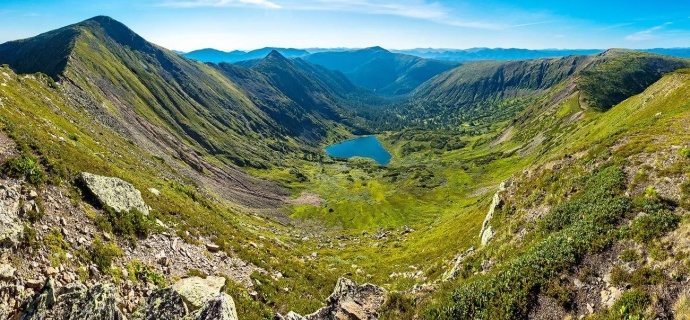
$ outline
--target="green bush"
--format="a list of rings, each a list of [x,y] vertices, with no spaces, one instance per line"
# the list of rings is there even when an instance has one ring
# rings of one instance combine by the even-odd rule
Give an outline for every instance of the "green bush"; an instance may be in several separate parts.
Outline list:
[[[34,158],[25,155],[16,158],[12,158],[3,163],[0,168],[0,172],[13,178],[24,178],[28,182],[34,185],[39,185],[45,182],[45,174],[42,168]]]
[[[625,184],[626,180],[624,172],[619,168],[611,166],[602,169],[598,172],[590,173],[584,177],[585,182],[583,191],[576,195],[569,201],[556,205],[546,217],[540,221],[540,228],[547,234],[560,230],[571,224],[588,216],[596,215],[600,212],[613,211],[619,212],[628,211],[630,207],[630,203],[629,199],[622,197],[616,197],[626,188]]]
[[[602,250],[611,244],[615,239],[620,222],[632,206],[630,199],[620,196],[625,186],[625,175],[619,167],[609,166],[585,176],[585,188],[561,206],[553,209],[545,218],[550,222],[541,226],[543,238],[523,254],[494,270],[491,274],[475,278],[463,284],[452,292],[447,302],[433,306],[426,311],[425,317],[431,319],[492,319],[525,318],[529,311],[532,299],[536,294],[546,292],[553,281],[576,265],[585,254]],[[550,215],[557,215],[568,220],[564,223],[559,222]],[[562,301],[567,302],[567,296],[562,294]],[[560,290],[551,290],[560,297]],[[560,208],[568,208],[559,212]]]
[[[629,273],[619,267],[614,267],[611,272],[611,283],[616,286],[622,286],[626,284],[630,284],[634,288],[651,285],[656,285],[663,282],[665,279],[663,272],[659,269],[653,269],[646,266]]]
[[[386,301],[381,309],[381,319],[413,319],[415,311],[415,302],[413,298],[409,296],[403,294],[399,292],[391,292],[388,296]]]
[[[658,194],[658,192],[655,187],[651,186],[648,186],[645,190],[645,195],[648,199],[649,198],[655,199],[659,197]]]
[[[98,266],[101,271],[106,272],[110,269],[112,264],[113,260],[123,255],[123,251],[114,243],[106,243],[98,236],[92,241],[90,255],[91,253],[91,260]]]
[[[234,299],[238,314],[244,314],[243,319],[273,319],[273,310],[264,304],[254,299],[248,293],[246,288],[241,284],[225,276],[226,280],[225,294],[226,293]]]
[[[644,313],[651,302],[651,298],[648,293],[637,290],[630,290],[632,291],[625,292],[617,302],[608,310],[599,317],[601,319],[630,319],[628,320],[639,319],[653,318]]]
[[[165,276],[161,275],[157,273],[151,268],[138,260],[134,259],[128,263],[126,267],[129,273],[130,280],[141,281],[151,283],[155,285],[159,288],[163,288],[167,286],[167,282]]]
[[[686,158],[690,158],[690,148],[683,148],[679,150],[679,155]]]
[[[56,266],[65,261],[67,262],[66,253],[69,248],[68,243],[64,239],[63,235],[59,229],[52,229],[44,238],[43,242],[47,249],[51,254],[49,257],[52,266]]]
[[[97,226],[102,230],[120,235],[131,241],[136,241],[137,237],[147,237],[151,231],[152,225],[148,218],[142,213],[136,209],[132,209],[129,211],[117,211],[110,207],[104,207],[104,213],[96,221]]]
[[[631,262],[635,261],[640,258],[636,250],[632,249],[625,249],[620,253],[619,258],[621,261],[626,262]]]
[[[39,244],[38,240],[37,239],[37,233],[29,224],[25,224],[23,230],[21,242],[22,246],[32,248],[37,248]]]
[[[660,210],[643,215],[633,220],[630,230],[630,236],[637,241],[644,243],[648,243],[668,232],[676,228],[681,219],[680,217],[667,210]]]

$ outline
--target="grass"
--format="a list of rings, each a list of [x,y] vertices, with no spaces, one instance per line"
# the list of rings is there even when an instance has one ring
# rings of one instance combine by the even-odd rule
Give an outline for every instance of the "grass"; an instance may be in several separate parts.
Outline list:
[[[406,318],[411,315],[429,318],[497,318],[526,315],[535,294],[547,294],[563,305],[570,303],[566,285],[552,281],[577,266],[582,257],[621,240],[648,243],[672,230],[679,223],[667,208],[646,208],[640,194],[624,195],[630,189],[624,169],[631,156],[657,152],[688,140],[687,130],[690,75],[672,74],[605,113],[581,108],[577,94],[551,103],[565,85],[559,85],[541,95],[504,102],[491,106],[519,116],[514,119],[479,119],[457,125],[462,131],[405,130],[380,134],[381,141],[395,157],[389,166],[382,167],[363,160],[333,161],[297,148],[296,154],[268,166],[269,158],[284,153],[295,141],[288,139],[269,153],[232,140],[258,139],[261,134],[242,136],[222,128],[243,126],[228,118],[198,118],[209,111],[178,96],[162,96],[169,84],[148,76],[149,58],[122,48],[115,52],[97,41],[100,35],[87,33],[76,45],[81,59],[70,72],[86,71],[102,75],[111,83],[123,82],[129,93],[122,100],[154,125],[172,129],[177,138],[215,163],[256,162],[252,174],[280,181],[297,195],[305,190],[316,192],[326,201],[324,207],[294,206],[285,211],[303,224],[291,228],[248,214],[225,202],[208,199],[208,190],[187,179],[166,179],[179,176],[168,162],[179,160],[154,158],[132,141],[90,119],[86,113],[73,107],[63,92],[44,75],[18,76],[4,67],[6,86],[0,86],[0,129],[18,143],[22,155],[2,173],[28,179],[43,171],[39,184],[69,182],[81,171],[119,177],[143,190],[153,187],[161,191],[160,198],[144,192],[143,197],[165,224],[177,226],[175,232],[194,244],[203,236],[211,237],[226,252],[283,277],[277,280],[258,272],[251,275],[259,298],[255,301],[237,282],[227,285],[239,308],[248,319],[263,319],[275,311],[309,313],[319,308],[341,274],[360,282],[372,282],[391,290],[408,290],[416,284],[439,279],[455,255],[479,244],[478,233],[498,183],[516,176],[515,197],[498,210],[491,224],[497,232],[491,243],[466,260],[459,279],[442,285],[433,295],[419,299],[394,293],[381,314],[386,318]],[[659,283],[657,271],[644,269],[637,274],[620,274],[622,280],[639,286],[601,317],[642,316],[654,296],[643,292],[643,287]],[[102,228],[131,239],[153,233],[146,219],[135,212],[119,213],[106,210],[94,214]],[[125,266],[134,279],[164,286],[172,280],[137,261]],[[94,243],[90,257],[105,269],[117,262],[118,250],[110,242]],[[98,93],[91,81],[80,72],[73,79],[105,103],[103,108],[117,118],[119,109]],[[231,83],[222,82],[228,96],[216,96],[205,102],[208,106],[222,99],[250,105]],[[46,243],[59,261],[65,248],[59,234],[50,233]],[[391,273],[419,269],[427,279],[395,278]],[[525,220],[525,211],[545,207],[548,214],[532,222]],[[123,54],[144,64],[129,68],[118,63]],[[621,228],[622,222],[643,210],[646,214],[632,220],[629,229]],[[662,200],[661,188],[646,198],[652,202]],[[651,174],[638,178],[641,185],[653,184]],[[496,263],[492,270],[484,269],[484,261]],[[377,240],[370,235],[378,232],[389,234]],[[177,109],[167,109],[160,105],[182,104]],[[202,150],[226,150],[217,154],[207,154]],[[310,225],[322,226],[315,230],[304,227]],[[259,116],[249,122],[263,123]],[[402,226],[416,230],[407,234]],[[505,142],[496,142],[507,132]],[[690,187],[681,190],[688,197]],[[516,233],[526,231],[518,241]],[[544,165],[560,162],[550,169]],[[210,77],[222,76],[209,71]]]

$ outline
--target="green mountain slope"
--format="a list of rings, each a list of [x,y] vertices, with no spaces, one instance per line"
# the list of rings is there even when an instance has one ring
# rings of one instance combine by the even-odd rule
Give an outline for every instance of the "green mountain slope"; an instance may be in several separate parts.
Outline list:
[[[267,114],[258,107],[229,79],[213,67],[189,60],[149,43],[118,22],[106,17],[99,17],[50,33],[50,40],[59,39],[72,46],[69,61],[60,68],[54,70],[42,69],[29,71],[41,71],[66,78],[75,86],[75,90],[90,93],[98,92],[92,102],[103,116],[132,132],[142,132],[144,128],[127,128],[137,123],[123,119],[123,113],[132,111],[155,125],[165,129],[178,140],[183,141],[195,149],[215,156],[225,162],[239,165],[264,166],[272,159],[277,159],[272,153],[278,150],[283,151],[298,146],[290,143],[291,137],[311,145],[323,139],[330,128],[336,125],[325,120],[338,120],[335,112],[330,111],[317,115],[307,115],[304,119],[320,117],[320,121],[295,122],[293,118],[288,121],[279,113]],[[15,55],[44,66],[40,59],[44,50],[34,49],[46,45],[48,35],[43,35],[32,40],[19,43],[9,43],[2,46],[5,55],[0,57],[0,61],[14,65]],[[301,136],[297,133],[286,130],[288,126],[298,126],[315,134]],[[98,108],[109,103],[116,109]],[[25,67],[19,63],[17,70],[22,71]],[[175,148],[176,142],[168,147]]]
[[[436,76],[391,107],[373,108],[379,97],[351,82],[348,75],[275,53],[250,63],[210,65],[192,61],[149,43],[109,17],[99,17],[34,38],[0,45],[0,87],[0,181],[26,200],[34,196],[36,206],[22,205],[21,225],[29,236],[0,261],[17,269],[16,283],[58,271],[58,289],[69,282],[108,283],[129,292],[134,284],[138,302],[151,286],[193,275],[229,276],[226,292],[234,297],[243,319],[263,319],[292,310],[306,314],[319,308],[339,276],[381,285],[390,293],[379,314],[382,319],[464,319],[542,318],[647,319],[687,316],[688,294],[690,180],[690,77],[688,60],[617,50],[598,55],[543,60],[469,63]],[[149,217],[110,212],[90,203],[73,180],[82,170],[124,179],[135,186],[152,209]],[[322,143],[349,135],[368,106],[369,126],[398,129],[378,136],[394,157],[387,167],[362,159],[332,160],[317,149]],[[355,69],[398,71],[385,61],[362,60],[350,65]],[[32,290],[16,306],[21,310],[34,298]],[[106,259],[113,264],[96,272],[89,269]],[[227,274],[218,271],[216,263],[229,265]],[[138,305],[128,300],[126,308],[131,313]],[[55,50],[54,60],[40,48]],[[150,235],[132,235],[134,227]]]
[[[427,80],[440,73],[459,65],[454,62],[446,62],[434,60],[429,60],[412,56],[392,53],[379,47],[374,47],[360,50],[340,52],[323,52],[305,56],[304,59],[310,62],[321,65],[329,69],[336,70],[342,72],[355,84],[373,90],[381,94],[390,95],[400,95],[408,93]]]
[[[479,134],[487,132],[487,128],[499,122],[510,120],[551,90],[558,90],[561,95],[553,99],[563,99],[577,93],[584,106],[603,111],[631,96],[639,93],[666,73],[688,66],[689,60],[653,54],[621,50],[611,50],[595,56],[572,56],[563,58],[519,61],[494,61],[469,63],[434,77],[419,87],[408,102],[403,102],[389,108],[389,113],[397,115],[399,120],[391,124],[379,121],[373,126],[382,128],[397,129],[407,126],[450,129]]]

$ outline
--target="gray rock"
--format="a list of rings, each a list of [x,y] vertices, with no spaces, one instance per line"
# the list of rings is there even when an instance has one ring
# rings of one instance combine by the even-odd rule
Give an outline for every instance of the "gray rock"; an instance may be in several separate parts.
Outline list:
[[[493,230],[491,226],[488,226],[483,232],[482,236],[481,237],[481,245],[484,246],[489,243],[489,242],[494,235],[494,234]]]
[[[359,285],[353,281],[346,278],[341,277],[336,284],[333,293],[326,299],[327,305],[311,314],[304,316],[291,312],[286,316],[277,315],[276,319],[299,320],[326,320],[337,319],[360,320],[373,320],[379,317],[378,311],[385,302],[387,295],[386,290],[372,284],[368,284]]]
[[[82,172],[79,177],[80,180],[84,185],[96,198],[102,205],[111,207],[118,211],[127,211],[135,208],[147,216],[149,212],[149,208],[144,201],[139,190],[136,189],[133,185],[118,178],[100,176],[85,172]]]
[[[0,185],[0,212],[0,243],[9,243],[14,244],[18,243],[21,238],[24,227],[20,219],[20,186],[18,185]]]
[[[233,299],[228,294],[223,293],[215,298],[207,302],[204,308],[198,310],[184,320],[238,320],[238,317],[235,305]]]
[[[10,265],[6,264],[0,264],[0,280],[10,280],[14,279],[16,269]]]
[[[218,287],[219,279],[211,279],[211,283],[205,283],[197,278],[187,278],[191,280],[175,283],[179,287],[183,287],[187,295],[194,291],[193,298],[195,303],[200,303],[200,307],[194,311],[190,313],[189,310],[194,307],[188,299],[176,290],[175,286],[156,291],[147,299],[146,304],[132,317],[136,319],[147,320],[165,319],[168,320],[237,320],[238,318],[234,300],[228,295],[224,293],[220,293]],[[200,295],[199,292],[209,293],[214,292],[213,296]]]
[[[46,282],[41,291],[29,304],[20,319],[22,320],[39,319],[46,319],[50,317],[52,313],[51,309],[55,304],[56,300],[54,288],[54,282],[50,277]]]
[[[195,311],[205,306],[210,301],[218,297],[225,285],[226,278],[210,276],[205,279],[198,277],[192,277],[183,279],[173,284],[172,288],[181,295],[190,311]]]
[[[68,285],[62,288],[55,294],[53,287],[52,279],[49,279],[41,292],[29,305],[26,312],[21,318],[22,320],[45,319],[58,319],[73,320],[82,319],[105,320],[125,320],[124,316],[118,307],[119,298],[115,288],[112,284],[98,284],[89,289],[82,284],[77,283]]]
[[[25,285],[28,289],[29,288],[36,290],[40,290],[43,287],[44,283],[44,281],[36,279],[29,279],[25,281]]]
[[[189,314],[188,310],[181,295],[171,287],[160,290],[158,290],[148,297],[142,310],[138,311],[139,315],[136,318],[144,320],[151,320],[164,319],[175,320],[182,319]]]
[[[488,244],[489,240],[493,237],[494,233],[489,224],[493,217],[495,210],[499,208],[504,204],[501,198],[501,195],[512,182],[508,180],[501,183],[498,189],[494,195],[488,212],[482,224],[482,227],[479,233],[479,238],[480,236],[482,246]]]
[[[154,188],[150,188],[147,190],[156,196],[160,196],[161,194],[161,193],[158,189]]]
[[[207,243],[206,245],[205,243],[206,249],[210,252],[216,252],[220,251],[221,247],[217,245],[212,243]]]

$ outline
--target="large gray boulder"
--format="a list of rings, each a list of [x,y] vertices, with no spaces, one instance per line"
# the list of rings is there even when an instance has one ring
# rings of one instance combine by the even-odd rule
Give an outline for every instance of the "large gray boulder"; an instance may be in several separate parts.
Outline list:
[[[174,284],[173,283],[172,289],[179,293],[184,300],[191,311],[197,310],[203,307],[212,300],[218,297],[225,285],[226,278],[210,276],[204,279],[199,277],[191,277],[180,280]]]
[[[136,189],[133,185],[118,178],[101,176],[85,172],[81,172],[79,179],[84,185],[95,197],[101,205],[108,206],[118,211],[127,211],[136,209],[147,216],[150,209],[143,199],[140,191]]]
[[[501,183],[498,189],[494,195],[488,212],[482,224],[481,229],[479,233],[479,237],[481,240],[481,246],[484,246],[489,243],[489,242],[494,235],[494,232],[491,226],[489,225],[492,219],[496,209],[500,208],[503,203],[502,198],[502,194],[506,189],[506,187],[512,182],[508,180]]]
[[[235,305],[232,297],[224,293],[222,293],[206,303],[206,305],[189,316],[184,320],[238,320],[238,317]]]
[[[119,297],[113,284],[97,284],[88,290],[83,284],[75,283],[63,287],[56,293],[54,288],[52,279],[49,279],[44,287],[28,306],[21,318],[23,320],[63,319],[68,320],[88,319],[97,320],[124,320],[125,317],[118,307]]]
[[[378,319],[379,315],[378,312],[385,302],[388,292],[384,289],[369,283],[360,285],[349,279],[341,277],[336,284],[334,291],[326,300],[327,305],[311,314],[304,316],[291,312],[286,316],[278,315],[273,319],[286,320],[331,320],[335,319],[350,320],[371,320]]]
[[[0,243],[16,243],[20,240],[23,230],[23,225],[20,219],[20,206],[21,202],[20,185],[16,184],[17,185],[4,184],[0,180]]]
[[[204,279],[197,277],[190,277],[177,282],[170,287],[156,291],[146,300],[146,304],[133,316],[134,319],[151,320],[157,319],[178,320],[238,320],[236,308],[232,297],[222,292],[225,282],[225,278],[219,277],[208,277]]]
[[[164,319],[175,320],[182,319],[190,313],[181,295],[171,287],[170,287],[156,291],[146,299],[146,303],[144,307],[135,318],[145,320],[153,320]]]

